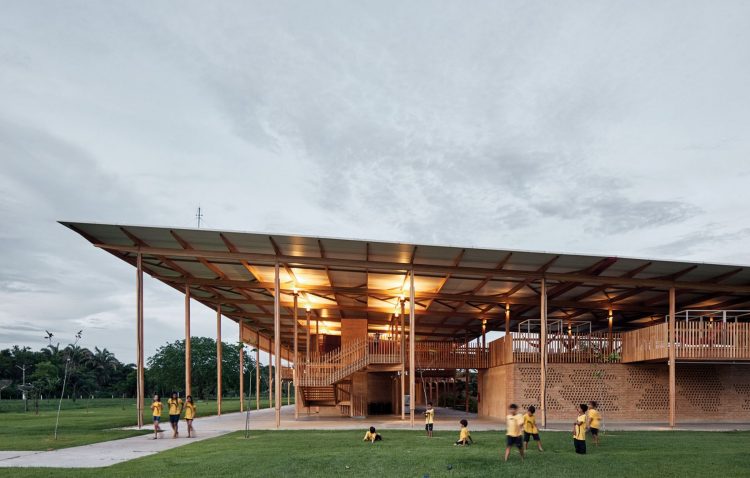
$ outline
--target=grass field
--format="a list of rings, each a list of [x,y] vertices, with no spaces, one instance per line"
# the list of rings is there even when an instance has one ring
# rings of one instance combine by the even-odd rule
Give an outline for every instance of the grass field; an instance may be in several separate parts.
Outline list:
[[[453,447],[456,432],[436,432],[434,439],[427,439],[418,431],[383,431],[384,441],[374,444],[360,441],[364,431],[258,431],[246,440],[241,432],[184,446],[152,456],[101,469],[0,469],[0,474],[17,477],[36,476],[112,476],[116,477],[153,475],[174,476],[351,477],[479,477],[504,475],[543,478],[562,476],[590,477],[617,476],[685,477],[692,476],[750,476],[750,432],[612,432],[605,436],[599,448],[590,447],[589,455],[580,456],[573,453],[570,433],[548,432],[542,435],[546,450],[543,454],[531,449],[523,463],[515,451],[508,463],[502,463],[499,453],[504,437],[496,432],[474,432],[476,444],[469,447]]]
[[[29,405],[30,412],[23,413],[23,402],[19,400],[0,400],[0,450],[45,450],[62,448],[140,435],[149,432],[134,430],[118,430],[118,428],[136,425],[135,400],[107,399],[79,400],[74,402],[70,400],[63,400],[58,432],[58,439],[54,441],[54,430],[57,407],[57,400],[41,401],[39,405],[39,416],[33,412],[31,401]],[[216,415],[216,401],[196,401],[200,416]],[[239,412],[239,399],[224,399],[222,405],[223,412]],[[267,408],[269,400],[261,400],[261,408]],[[248,405],[255,408],[255,400],[250,400]],[[147,409],[146,422],[150,420],[150,413]],[[166,409],[162,418],[167,419]]]

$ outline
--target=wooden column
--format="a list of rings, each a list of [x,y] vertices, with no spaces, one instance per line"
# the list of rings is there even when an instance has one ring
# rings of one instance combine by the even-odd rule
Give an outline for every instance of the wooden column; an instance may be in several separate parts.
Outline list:
[[[409,378],[410,394],[410,425],[414,427],[415,411],[415,356],[415,301],[414,278],[413,268],[410,273],[410,296],[409,339],[409,346],[410,374]]]
[[[295,420],[298,419],[298,409],[297,404],[299,403],[297,389],[298,391],[298,362],[299,364],[298,355],[298,295],[295,289],[293,297],[294,301],[293,306],[293,329],[294,351],[293,381],[295,393],[295,399],[294,416]],[[288,400],[289,398],[289,390],[288,392]]]
[[[310,319],[311,312],[309,306],[306,309],[306,362],[309,363],[310,359],[311,338]]]
[[[487,322],[486,319],[482,319],[482,348],[485,349],[486,347],[486,326]]]
[[[216,309],[217,315],[217,337],[216,341],[217,347],[216,352],[217,374],[217,415],[221,416],[222,398],[222,345],[221,322],[221,305],[219,304]],[[242,355],[242,349],[240,349],[240,355]]]
[[[319,322],[319,317],[316,317],[315,323],[316,329],[316,335],[315,333],[316,341],[316,353],[319,358],[321,355],[321,343],[320,339]]]
[[[469,411],[469,396],[470,392],[469,388],[470,378],[470,371],[468,367],[465,370],[465,412],[468,413]],[[469,334],[467,329],[465,332],[465,345],[468,355],[469,341]]]
[[[272,374],[273,368],[273,355],[271,351],[273,348],[273,342],[269,339],[268,364],[268,388],[269,404],[269,408],[273,408],[273,378]]]
[[[239,330],[239,349],[240,353],[239,358],[239,377],[240,399],[240,412],[244,412],[244,400],[245,396],[244,377],[245,373],[244,372],[244,342],[242,336],[242,330],[243,326],[242,319],[238,320]]]
[[[614,350],[613,343],[613,310],[610,308],[608,312],[608,354],[612,354]]]
[[[669,423],[670,427],[674,427],[676,423],[676,340],[675,332],[676,324],[676,297],[675,288],[669,288],[669,311],[668,334],[669,347],[668,349],[669,371]]]
[[[192,364],[191,351],[190,310],[190,288],[189,284],[186,284],[185,289],[185,397],[191,395],[191,380]]]
[[[143,339],[144,335],[143,331],[144,327],[143,287],[143,276],[142,255],[138,252],[137,259],[136,290],[137,340],[137,355],[136,359],[137,369],[137,423],[139,430],[143,425],[143,416],[145,400],[144,379],[144,352]]]
[[[275,268],[274,297],[274,341],[275,369],[275,420],[276,428],[280,428],[280,416],[282,384],[281,383],[281,340],[280,307],[280,278],[279,269],[280,265],[276,261]]]
[[[547,420],[547,411],[546,406],[547,390],[546,371],[547,365],[547,299],[546,282],[543,277],[541,281],[540,319],[541,323],[539,344],[540,348],[540,405],[542,413],[541,420],[542,427],[546,428]]]
[[[405,332],[404,328],[405,320],[405,302],[401,298],[400,330],[399,334],[400,338],[400,346],[401,378],[400,382],[401,388],[401,397],[400,401],[401,405],[401,419],[405,421],[405,407],[406,385],[406,377],[405,373],[406,369],[406,361]]]
[[[260,337],[258,334],[258,343],[256,344],[255,373],[256,386],[255,388],[256,410],[260,410],[260,388],[261,384],[260,371],[259,365],[260,367]]]
[[[507,336],[510,332],[510,304],[506,302],[505,313],[505,335]]]

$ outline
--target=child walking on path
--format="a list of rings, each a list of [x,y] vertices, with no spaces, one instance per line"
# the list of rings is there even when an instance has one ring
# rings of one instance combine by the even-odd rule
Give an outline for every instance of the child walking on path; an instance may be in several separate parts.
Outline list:
[[[590,430],[592,437],[594,445],[598,447],[599,441],[599,432],[601,425],[601,415],[598,409],[598,404],[595,400],[588,403],[590,406],[587,414],[588,420],[588,426]]]
[[[435,412],[432,406],[432,402],[428,402],[426,410],[424,414],[425,416],[425,429],[427,433],[427,436],[431,438],[433,434],[434,414]]]
[[[518,408],[516,404],[511,404],[509,408],[509,412],[506,418],[506,445],[504,457],[504,461],[507,461],[509,457],[511,449],[514,446],[518,448],[522,462],[524,459],[524,453],[522,439],[523,416],[518,412]]]
[[[195,432],[192,423],[196,416],[196,408],[193,401],[192,396],[187,396],[185,406],[185,419],[187,424],[188,434],[188,438],[195,437]]]
[[[380,441],[382,440],[382,436],[378,433],[376,432],[376,428],[371,426],[364,436],[363,441],[370,441],[372,444],[376,441]]]
[[[153,439],[158,439],[158,433],[163,431],[159,425],[162,412],[163,408],[163,404],[160,400],[160,396],[158,394],[153,396],[153,402],[151,405],[152,414],[152,418],[154,426],[154,435]]]
[[[170,424],[172,428],[173,432],[173,438],[177,438],[178,434],[178,428],[180,417],[182,413],[184,406],[183,402],[178,396],[177,392],[173,392],[167,402],[169,414]]]
[[[589,407],[585,404],[579,404],[578,411],[579,414],[573,428],[573,433],[574,449],[577,454],[586,454],[586,444],[585,440],[586,436],[586,429],[587,417],[586,413]]]
[[[528,450],[528,444],[531,438],[533,438],[537,445],[539,452],[543,451],[542,445],[539,434],[539,431],[535,421],[536,417],[534,415],[536,408],[532,405],[527,408],[527,413],[523,415],[523,428],[524,450]]]
[[[470,434],[468,427],[468,422],[465,418],[459,421],[461,426],[460,430],[459,439],[454,445],[459,445],[463,446],[473,444],[473,441]]]

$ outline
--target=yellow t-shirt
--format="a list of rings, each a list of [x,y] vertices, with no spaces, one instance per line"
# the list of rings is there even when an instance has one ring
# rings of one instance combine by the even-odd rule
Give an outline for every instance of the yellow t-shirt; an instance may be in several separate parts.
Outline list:
[[[523,431],[529,434],[538,434],[539,432],[535,422],[536,417],[527,413],[523,415]]]
[[[196,408],[194,404],[190,403],[186,403],[185,406],[185,419],[194,419],[196,415]]]
[[[595,409],[588,409],[589,427],[599,429],[601,424],[601,414]]]
[[[374,441],[376,437],[377,433],[372,433],[368,430],[365,435],[363,441]]]
[[[514,415],[506,415],[506,436],[516,437],[521,436],[521,433],[524,420],[521,414],[518,413]]]
[[[425,424],[433,424],[434,418],[434,409],[429,409],[425,411]]]
[[[161,416],[162,412],[163,406],[162,402],[153,402],[151,405],[152,412],[152,416],[156,417],[157,416]]]
[[[581,440],[585,441],[586,431],[586,414],[578,415],[577,421],[575,427],[574,435],[574,439]]]
[[[461,427],[460,432],[459,441],[466,441],[470,438],[470,433],[467,427]]]
[[[174,399],[170,398],[169,400],[168,398],[169,415],[180,415],[183,402],[180,398]]]

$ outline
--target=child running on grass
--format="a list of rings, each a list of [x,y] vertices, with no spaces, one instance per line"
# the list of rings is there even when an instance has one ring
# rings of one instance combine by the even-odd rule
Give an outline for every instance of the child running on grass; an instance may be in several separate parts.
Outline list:
[[[586,427],[587,417],[586,413],[589,407],[585,404],[580,404],[577,410],[579,414],[573,428],[573,433],[574,449],[577,454],[586,454],[586,444],[585,440],[586,436]]]
[[[158,394],[153,396],[153,401],[151,405],[152,414],[152,418],[154,426],[154,435],[153,439],[158,439],[158,433],[163,431],[159,425],[163,407],[163,405]]]
[[[590,407],[587,413],[588,421],[588,426],[591,433],[594,445],[598,447],[599,441],[599,431],[601,424],[601,415],[598,409],[598,403],[595,401],[590,401],[589,403]]]
[[[504,461],[507,461],[509,457],[511,449],[514,445],[518,448],[522,462],[524,459],[524,452],[522,440],[523,416],[518,413],[518,408],[516,404],[511,404],[509,408],[509,412],[506,418],[506,445],[504,457]]]
[[[195,437],[195,432],[192,424],[194,419],[196,416],[196,408],[193,401],[192,396],[186,396],[185,411],[185,419],[187,424],[188,434],[188,438]]]
[[[369,442],[373,443],[376,441],[382,441],[382,436],[378,433],[376,432],[376,428],[371,426],[365,435],[363,441],[371,441]]]
[[[527,408],[527,413],[523,415],[523,430],[524,450],[528,450],[528,444],[532,436],[536,443],[539,451],[543,451],[538,428],[535,421],[536,417],[534,415],[536,408],[532,405]]]
[[[457,445],[464,446],[468,445],[473,444],[473,440],[471,437],[468,427],[468,422],[465,418],[459,421],[461,426],[460,431],[459,440],[454,444]]]
[[[178,434],[178,428],[180,417],[182,413],[184,406],[183,402],[178,396],[177,392],[172,392],[171,397],[167,402],[169,414],[170,424],[172,428],[173,432],[173,438],[177,438]]]
[[[434,413],[434,410],[432,406],[432,402],[428,402],[426,411],[424,412],[425,420],[425,429],[427,433],[427,436],[431,438],[433,435]]]

